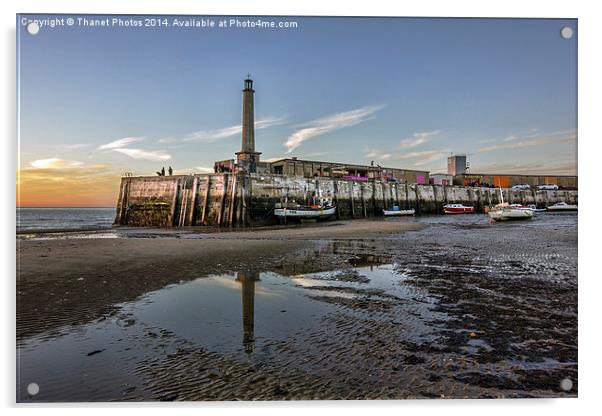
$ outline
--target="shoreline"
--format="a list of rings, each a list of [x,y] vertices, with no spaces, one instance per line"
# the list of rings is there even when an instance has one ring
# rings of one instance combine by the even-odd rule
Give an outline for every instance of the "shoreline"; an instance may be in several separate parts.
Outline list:
[[[17,401],[224,400],[359,399],[535,397],[576,397],[578,388],[577,357],[577,216],[541,216],[538,222],[489,225],[483,216],[451,217],[437,216],[419,219],[342,221],[326,225],[197,233],[195,229],[118,229],[119,238],[97,238],[90,234],[81,238],[17,239],[17,357],[23,379],[37,379],[43,391],[36,399],[26,395],[26,385],[17,386]],[[241,285],[255,275],[255,352],[242,352],[245,296]],[[569,393],[560,389],[559,380],[570,378],[575,386]],[[225,333],[241,327],[221,343],[213,331]],[[63,376],[66,367],[77,370],[68,377]],[[292,321],[296,329],[281,329]],[[120,367],[120,372],[107,371],[110,366]]]

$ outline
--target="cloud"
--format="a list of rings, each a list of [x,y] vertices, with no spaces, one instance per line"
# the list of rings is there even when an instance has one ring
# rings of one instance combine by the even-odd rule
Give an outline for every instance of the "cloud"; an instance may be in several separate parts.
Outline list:
[[[131,144],[137,142],[144,140],[144,137],[124,137],[126,138],[119,139],[106,144],[102,145],[98,147],[98,150],[112,150],[126,147]]]
[[[559,138],[547,137],[550,136],[556,136],[559,134],[551,134],[544,137],[540,137],[532,140],[510,141],[505,140],[505,143],[485,147],[478,149],[478,153],[482,153],[500,150],[513,149],[521,149],[523,148],[539,146],[551,144],[565,143],[573,141],[577,139],[576,133],[572,132],[564,132],[564,134],[569,134],[565,137]]]
[[[154,161],[163,161],[171,159],[171,155],[161,150],[151,151],[141,149],[131,148],[115,148],[114,151],[124,154],[132,158],[141,160]]]
[[[100,146],[99,145],[98,150],[111,151],[117,152],[138,160],[157,161],[163,161],[171,159],[171,155],[162,150],[147,150],[136,148],[129,148],[128,146],[133,143],[143,141],[146,137],[125,137]]]
[[[66,151],[70,151],[80,149],[85,148],[90,146],[90,144],[78,143],[77,144],[61,145],[57,146],[58,149]]]
[[[117,171],[112,170],[110,166],[105,164],[98,164],[88,165],[78,162],[52,158],[32,162],[29,167],[19,170],[17,177],[17,206],[115,206],[121,173]]]
[[[198,143],[211,143],[230,137],[242,134],[242,125],[236,125],[219,129],[209,130],[201,130],[191,133],[179,138],[172,137],[159,139],[157,143],[171,143],[175,142]],[[287,118],[281,117],[279,118],[272,118],[256,120],[255,123],[255,129],[258,130],[278,125],[284,124]]]
[[[497,140],[493,138],[489,139],[484,139],[477,142],[479,144],[486,144],[496,142]]]
[[[391,158],[392,154],[387,152],[376,149],[366,148],[364,151],[364,157],[379,160],[387,160]]]
[[[198,166],[194,168],[202,173],[213,173],[214,171],[214,169],[209,167],[206,167]]]
[[[444,151],[438,150],[426,150],[428,151],[411,152],[400,154],[395,158],[403,160],[408,159],[413,159],[427,157],[431,157],[434,155],[442,153]]]
[[[368,106],[345,112],[338,113],[333,115],[312,121],[298,127],[304,127],[293,133],[284,144],[287,149],[287,153],[290,153],[305,141],[317,136],[329,133],[338,129],[352,126],[373,118],[373,115],[384,106]]]
[[[82,166],[83,162],[67,160],[56,158],[49,158],[47,159],[43,159],[35,160],[30,163],[31,167],[38,169],[70,169]]]
[[[439,134],[441,130],[433,130],[435,131],[420,132],[414,133],[412,137],[401,140],[399,148],[401,149],[405,148],[418,146],[425,143],[429,142],[429,137],[435,136]]]

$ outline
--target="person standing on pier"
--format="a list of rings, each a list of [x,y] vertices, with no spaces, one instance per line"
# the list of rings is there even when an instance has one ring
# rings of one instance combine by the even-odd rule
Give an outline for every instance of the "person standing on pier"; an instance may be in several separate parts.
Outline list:
[[[161,175],[159,176],[165,176],[165,169],[163,166],[161,170]]]
[[[169,166],[168,171],[169,176],[172,176],[173,174],[173,170],[171,166]]]

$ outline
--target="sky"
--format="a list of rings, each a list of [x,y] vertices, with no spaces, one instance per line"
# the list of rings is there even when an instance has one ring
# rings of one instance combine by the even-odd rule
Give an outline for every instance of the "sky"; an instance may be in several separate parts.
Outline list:
[[[164,16],[166,24],[153,27],[131,26],[149,16],[124,16],[113,26],[113,16],[43,15],[17,15],[17,56],[19,139],[18,206],[115,206],[121,176],[128,171],[136,175],[153,175],[162,168],[172,166],[176,174],[212,172],[213,161],[233,158],[240,145],[243,78],[250,72],[255,90],[256,147],[264,161],[283,157],[364,164],[373,161],[381,166],[445,172],[449,154],[466,154],[474,173],[577,174],[577,24],[575,19],[473,19],[262,17],[263,21],[296,22],[296,28],[256,28],[229,26],[230,17],[196,16],[215,21],[215,27],[174,27],[174,19],[185,23],[190,17]],[[92,20],[110,19],[110,26],[86,27],[78,17]],[[44,19],[61,19],[74,18],[74,25],[48,26]],[[40,21],[40,32],[30,36],[24,24],[30,20]],[[574,36],[566,40],[559,33],[564,26],[572,27]],[[225,19],[228,27],[216,26]],[[238,17],[240,23],[250,18]]]

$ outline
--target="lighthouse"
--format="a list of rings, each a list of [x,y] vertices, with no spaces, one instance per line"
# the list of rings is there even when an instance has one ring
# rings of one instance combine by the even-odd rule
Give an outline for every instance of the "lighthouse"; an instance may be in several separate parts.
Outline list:
[[[254,98],[253,81],[249,75],[244,81],[242,109],[242,140],[241,151],[236,153],[237,158],[237,162],[239,169],[250,173],[256,173],[260,155],[261,153],[255,151],[254,112]]]

